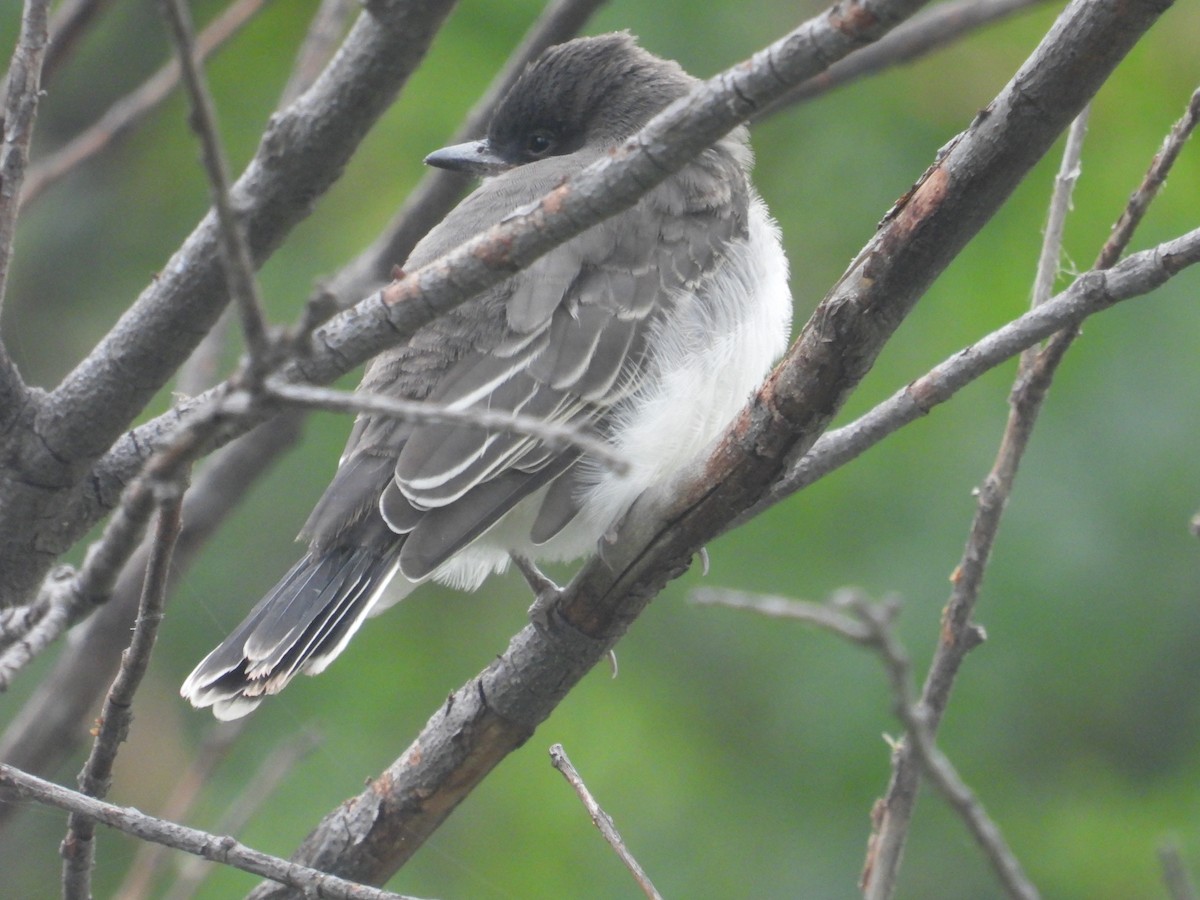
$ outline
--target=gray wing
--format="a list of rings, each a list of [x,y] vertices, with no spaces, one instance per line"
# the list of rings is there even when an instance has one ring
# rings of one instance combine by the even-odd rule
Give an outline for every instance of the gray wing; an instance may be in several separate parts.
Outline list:
[[[455,407],[521,413],[606,434],[613,408],[640,384],[650,361],[647,342],[658,320],[700,284],[724,255],[730,241],[745,234],[748,190],[743,167],[733,154],[713,149],[626,211],[548,253],[524,271],[424,328],[406,345],[381,355],[368,368],[361,389]],[[398,537],[401,572],[410,579],[422,578],[488,528],[524,497],[549,484],[532,533],[536,543],[550,539],[578,513],[577,455],[512,432],[459,424],[414,424],[365,415],[356,422],[339,471],[305,528],[315,547],[336,544],[378,510]],[[564,157],[526,166],[485,183],[418,246],[406,266],[411,270],[427,263],[515,208],[541,197],[582,161]]]

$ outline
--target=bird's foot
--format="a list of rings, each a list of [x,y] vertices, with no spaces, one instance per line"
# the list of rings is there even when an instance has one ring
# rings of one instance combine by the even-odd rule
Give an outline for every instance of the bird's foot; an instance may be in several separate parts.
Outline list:
[[[532,560],[519,554],[513,553],[509,556],[532,590],[535,596],[534,603],[529,607],[528,614],[532,623],[544,629],[548,627],[548,615],[551,608],[561,598],[562,589],[538,569]]]

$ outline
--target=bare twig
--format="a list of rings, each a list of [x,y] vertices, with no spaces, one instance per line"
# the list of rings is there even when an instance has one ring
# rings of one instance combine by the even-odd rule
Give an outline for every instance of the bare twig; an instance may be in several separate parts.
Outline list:
[[[1045,2],[1045,0],[951,0],[925,10],[899,26],[879,41],[866,47],[835,63],[822,73],[806,81],[780,99],[767,105],[752,118],[754,122],[761,121],[797,104],[888,68],[912,61],[939,49],[978,28]]]
[[[248,782],[248,787],[239,793],[235,801],[220,818],[214,830],[220,833],[236,835],[243,829],[253,815],[304,758],[319,746],[322,740],[321,735],[312,730],[305,730],[282,743],[266,756]],[[211,863],[192,855],[183,860],[178,877],[165,896],[165,900],[188,900],[212,869]]]
[[[1200,229],[1127,258],[1107,275],[1100,272],[1084,273],[1059,295],[950,356],[856,420],[822,435],[802,458],[777,478],[761,501],[730,521],[724,530],[734,528],[855,459],[899,429],[925,415],[986,372],[1058,332],[1123,301],[1143,296],[1161,284],[1159,264],[1163,258],[1187,268],[1200,262]],[[1114,277],[1118,271],[1132,276],[1137,270],[1151,279],[1130,292],[1139,276],[1129,280]]]
[[[0,762],[0,797],[31,800],[72,813],[88,817],[102,824],[144,840],[148,840],[228,865],[302,891],[307,896],[340,900],[415,900],[388,891],[359,884],[254,850],[229,837],[216,835],[153,817],[132,808],[114,805],[35,777]]]
[[[66,567],[59,567],[46,581],[32,608],[40,612],[27,632],[4,636],[6,647],[0,655],[0,690],[6,689],[14,675],[72,624],[80,619],[89,608],[107,599],[121,567],[139,542],[154,505],[150,490],[135,485],[107,524],[101,538],[89,548],[82,566],[77,573]]]
[[[606,442],[568,424],[550,422],[526,415],[491,409],[456,409],[436,404],[364,392],[352,393],[312,386],[290,384],[278,379],[268,379],[264,387],[268,395],[288,404],[355,414],[364,412],[418,422],[467,424],[498,431],[506,431],[530,436],[557,450],[580,450],[620,475],[627,472],[630,464]]]
[[[230,174],[218,133],[215,105],[202,74],[190,11],[182,0],[159,0],[169,24],[192,108],[191,123],[200,139],[205,170],[208,176],[219,229],[221,258],[227,287],[240,313],[242,329],[249,359],[244,372],[250,383],[257,384],[270,366],[268,336],[252,258],[241,217],[235,212],[230,195]]]
[[[716,589],[704,589],[693,593],[691,599],[699,603],[749,610],[769,616],[790,618],[817,626],[851,642],[874,650],[887,671],[895,715],[905,727],[920,764],[949,805],[965,823],[991,863],[1009,897],[1033,900],[1039,895],[1023,872],[1016,858],[978,799],[961,778],[952,763],[936,745],[924,708],[916,701],[911,681],[911,667],[907,654],[894,633],[894,622],[901,608],[898,599],[888,599],[879,604],[872,604],[856,589],[841,589],[823,604]],[[973,625],[960,636],[973,647],[985,639],[982,630]]]
[[[1110,235],[1099,255],[1095,267],[1108,268],[1115,264],[1127,247],[1150,204],[1157,195],[1183,147],[1200,122],[1200,88],[1192,94],[1184,115],[1174,124],[1165,140],[1162,148],[1153,160],[1142,182],[1131,196],[1124,211],[1114,226]]]
[[[344,36],[346,24],[351,14],[357,11],[359,5],[351,0],[322,0],[310,24],[305,38],[299,50],[291,73],[281,95],[280,106],[286,106],[306,90],[324,68]]]
[[[894,634],[893,623],[899,609],[897,601],[887,602],[874,606],[859,596],[849,598],[848,609],[872,632],[872,642],[884,664],[891,688],[894,711],[906,729],[905,746],[912,746],[922,769],[946,801],[966,825],[990,862],[1007,895],[1018,900],[1037,900],[1038,892],[1023,871],[1018,861],[978,799],[962,779],[949,759],[936,745],[931,727],[928,705],[916,701],[911,680],[911,667],[906,653]],[[976,645],[983,639],[982,631],[972,624],[957,635],[964,643]]]
[[[160,817],[174,822],[186,818],[211,776],[244,731],[249,720],[242,719],[229,722],[219,722],[210,728],[187,769],[175,783],[160,812]],[[143,843],[138,849],[116,894],[124,900],[142,900],[149,895],[159,870],[170,850],[162,844]]]
[[[123,494],[119,507],[107,524],[100,538],[88,548],[82,567],[76,574],[63,566],[45,581],[35,605],[47,611],[27,634],[0,654],[0,691],[6,687],[14,675],[63,631],[84,616],[89,609],[108,600],[122,568],[136,549],[156,503],[156,485],[177,477],[205,449],[212,434],[220,425],[225,414],[221,403],[209,404],[205,414],[179,428],[168,444],[150,458],[143,471]]]
[[[21,187],[25,177],[40,95],[41,72],[48,41],[48,0],[26,0],[18,40],[8,72],[0,137],[0,309],[3,308],[12,256]],[[5,431],[27,400],[28,391],[4,345],[0,340],[0,434]]]
[[[977,508],[962,559],[954,571],[952,595],[944,611],[940,638],[921,696],[931,733],[935,733],[963,658],[969,648],[962,637],[971,620],[990,554],[1020,464],[1056,370],[1078,332],[1076,323],[1056,333],[1043,349],[1025,351],[1010,399],[1011,410],[995,463],[978,493]],[[894,755],[892,775],[869,846],[864,881],[867,898],[887,898],[892,894],[917,793],[920,769],[913,764],[907,744]],[[1086,127],[1086,114],[1079,115],[1068,140],[1056,185],[1033,297],[1035,310],[1042,308],[1051,289],[1061,249],[1062,227],[1077,172],[1082,135]],[[1140,190],[1135,193],[1098,260],[1097,271],[1104,271],[1116,261],[1129,238],[1195,122],[1200,102],[1194,94],[1186,115],[1173,130]]]
[[[1060,268],[1066,219],[1071,207],[1073,190],[1081,174],[1081,161],[1083,140],[1086,134],[1091,105],[1089,104],[1080,113],[1069,130],[1061,164],[1055,180],[1033,286],[1031,306],[1039,306],[1051,297]],[[1023,357],[1023,366],[1027,364]]]
[[[121,570],[112,592],[113,596],[76,636],[73,652],[60,655],[50,673],[41,679],[33,693],[0,737],[0,758],[33,774],[52,777],[77,748],[85,731],[80,726],[115,673],[135,618],[151,541],[145,541]],[[177,580],[238,501],[244,498],[249,485],[300,437],[299,414],[292,410],[220,451],[198,470],[184,503],[184,524],[170,573]],[[21,807],[11,804],[0,804],[0,827]],[[70,591],[43,591],[44,595],[71,597]],[[74,574],[64,568],[63,579],[69,582]]]
[[[1016,476],[1053,373],[1035,382],[1028,377],[1035,367],[1036,351],[1025,351],[1010,401],[1012,407],[994,465],[977,493],[977,506],[963,554],[952,576],[953,590],[942,616],[941,637],[922,692],[922,709],[929,735],[936,733],[960,665],[971,644],[963,637],[974,627],[971,621],[991,553]],[[868,900],[884,900],[893,894],[914,807],[922,767],[911,765],[920,740],[916,739],[899,747],[893,757],[892,775],[877,818],[878,830],[871,836],[863,879],[864,893]],[[1078,173],[1083,136],[1086,131],[1087,106],[1073,123],[1055,185],[1032,297],[1034,310],[1043,306],[1051,290],[1060,260],[1063,226]],[[1076,333],[1075,325],[1062,333]]]
[[[561,744],[553,744],[549,751],[553,766],[560,772],[575,791],[584,805],[593,823],[633,876],[645,895],[652,900],[662,900],[661,896],[639,864],[629,851],[617,830],[611,816],[602,809],[586,786],[581,777],[568,758]]]
[[[180,530],[183,487],[181,471],[177,481],[160,481],[155,486],[159,511],[158,524],[132,640],[122,659],[121,667],[106,697],[91,753],[78,777],[79,788],[85,794],[100,799],[106,796],[111,785],[113,767],[120,745],[127,738],[132,719],[132,703],[149,663],[164,609],[168,576],[172,555]],[[69,818],[67,835],[59,849],[63,859],[63,900],[91,900],[91,878],[95,861],[94,820],[74,813]]]
[[[34,161],[30,167],[21,196],[22,208],[31,203],[62,178],[130,132],[167,98],[179,83],[180,71],[177,59],[172,59],[132,92],[116,102],[91,125],[60,148]],[[225,43],[258,13],[271,0],[233,0],[228,7],[201,32],[196,41],[196,51],[204,60]],[[57,47],[58,34],[53,32],[50,51]],[[80,0],[85,4],[94,0]]]
[[[844,592],[839,592],[824,603],[797,600],[783,597],[758,595],[718,588],[697,588],[689,596],[689,601],[700,605],[728,607],[732,609],[752,611],[768,617],[789,619],[812,625],[836,634],[847,640],[860,645],[870,644],[873,635],[863,624],[839,609],[846,604],[840,599]]]
[[[43,83],[48,83],[52,76],[68,57],[85,31],[110,4],[113,0],[65,0],[57,6],[51,17],[49,25],[50,41],[47,51],[43,72]]]
[[[1192,880],[1177,843],[1170,841],[1159,846],[1158,854],[1164,882],[1170,900],[1196,900],[1200,897]]]

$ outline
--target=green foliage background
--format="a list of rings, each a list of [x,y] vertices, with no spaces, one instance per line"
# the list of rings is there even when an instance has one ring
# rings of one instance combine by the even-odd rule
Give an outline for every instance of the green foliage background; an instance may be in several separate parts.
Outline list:
[[[521,751],[508,758],[389,886],[401,892],[447,898],[636,897],[636,889],[546,757],[550,743],[561,742],[666,897],[853,897],[871,811],[888,778],[887,734],[897,734],[881,669],[870,655],[800,626],[687,604],[687,592],[700,583],[818,599],[845,583],[905,598],[901,633],[922,673],[973,509],[972,490],[990,466],[1005,416],[1010,364],[840,472],[711,547],[711,573],[688,572],[653,604],[619,647],[620,677],[595,670]],[[1200,868],[1200,545],[1186,525],[1200,506],[1197,274],[1192,272],[1156,294],[1094,318],[1061,371],[1018,482],[978,610],[990,640],[966,662],[940,737],[1047,897],[1098,900],[1162,895],[1155,849],[1170,839]],[[757,184],[781,223],[792,265],[798,325],[933,156],[1009,79],[1062,7],[1050,2],[917,63],[838,91],[756,127]],[[299,682],[260,710],[188,822],[211,827],[273,748],[310,726],[325,736],[241,836],[253,847],[286,856],[323,813],[398,755],[445,696],[486,664],[524,622],[528,590],[510,576],[470,596],[430,587],[366,628],[328,674]],[[131,138],[62,182],[24,216],[3,324],[6,341],[29,381],[52,387],[116,319],[208,207],[183,99],[175,97]],[[249,494],[174,596],[111,799],[156,812],[212,723],[177,699],[177,683],[294,559],[292,537],[328,479],[349,426],[344,418],[313,416],[302,445]],[[442,144],[539,9],[537,0],[463,0],[421,70],[334,188],[261,273],[273,319],[292,322],[315,280],[338,269],[376,234],[421,175],[421,157]],[[1068,236],[1066,268],[1085,269],[1200,77],[1200,5],[1181,1],[1122,66],[1096,102]],[[846,421],[1026,307],[1057,153],[1052,154],[929,292],[845,410]],[[818,3],[612,0],[588,30],[632,29],[648,48],[706,76],[746,56],[820,8]],[[36,149],[53,149],[147,76],[169,53],[154,3],[120,2],[48,90]],[[215,59],[210,69],[230,156],[238,169],[250,157],[315,1],[276,2]],[[899,892],[903,898],[988,898],[1000,894],[976,846],[935,795],[920,801]],[[0,896],[30,898],[56,895],[62,815],[30,807],[0,843]],[[1200,146],[1189,147],[1135,243],[1140,248],[1200,225]],[[96,896],[111,896],[135,844],[103,832]],[[202,897],[237,896],[255,881],[225,869],[208,881]],[[41,660],[0,703],[3,725],[51,660]],[[0,45],[12,47],[19,4],[0,4]],[[194,4],[202,22],[222,6],[207,0]]]

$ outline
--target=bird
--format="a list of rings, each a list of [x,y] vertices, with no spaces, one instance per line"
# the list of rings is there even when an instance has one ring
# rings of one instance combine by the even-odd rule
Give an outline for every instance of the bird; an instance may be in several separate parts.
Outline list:
[[[480,409],[518,413],[572,428],[602,440],[627,464],[623,475],[572,447],[552,446],[527,434],[460,421],[410,421],[371,413],[357,415],[334,477],[300,533],[309,549],[224,641],[199,663],[180,689],[184,699],[224,720],[242,717],[300,673],[319,674],[334,660],[363,623],[428,580],[471,591],[513,561],[567,561],[594,553],[639,497],[671,488],[712,446],[787,347],[792,311],[788,265],[778,227],[748,178],[754,160],[745,128],[739,126],[643,196],[634,206],[585,231],[373,359],[366,367],[359,390],[465,411]],[[531,62],[497,106],[484,138],[434,151],[425,162],[480,178],[479,185],[416,245],[402,269],[413,272],[545,195],[575,173],[614,152],[658,113],[700,83],[677,63],[651,54],[626,31],[558,43]]]

